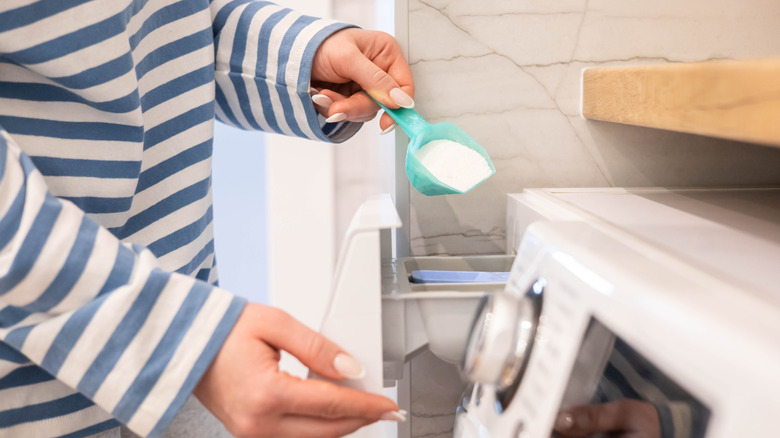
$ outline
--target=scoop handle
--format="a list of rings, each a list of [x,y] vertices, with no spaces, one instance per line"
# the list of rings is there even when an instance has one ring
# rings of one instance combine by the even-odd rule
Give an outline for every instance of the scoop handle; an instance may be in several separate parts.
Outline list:
[[[412,109],[402,107],[397,109],[392,109],[385,106],[372,96],[368,95],[405,131],[410,138],[414,137],[431,124],[420,116],[417,112]]]

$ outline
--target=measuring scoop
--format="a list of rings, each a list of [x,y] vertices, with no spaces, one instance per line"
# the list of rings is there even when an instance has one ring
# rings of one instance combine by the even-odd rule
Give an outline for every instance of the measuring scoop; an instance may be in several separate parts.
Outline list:
[[[414,109],[403,108],[393,109],[388,108],[377,101],[384,111],[390,115],[409,137],[410,141],[407,150],[405,167],[408,179],[414,188],[423,195],[429,196],[466,193],[483,182],[495,173],[495,168],[486,151],[480,145],[461,129],[455,125],[447,122],[432,124],[423,119]],[[491,174],[467,190],[461,191],[442,182],[437,178],[416,158],[415,153],[423,146],[432,140],[449,140],[465,146],[479,153],[486,161],[491,170]]]

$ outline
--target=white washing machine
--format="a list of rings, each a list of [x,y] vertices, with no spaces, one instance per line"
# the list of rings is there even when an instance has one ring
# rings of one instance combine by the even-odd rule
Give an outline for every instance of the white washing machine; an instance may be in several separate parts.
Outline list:
[[[463,362],[464,375],[473,382],[459,408],[454,435],[458,437],[535,438],[583,436],[592,437],[664,437],[751,438],[780,436],[777,418],[780,407],[780,189],[671,190],[663,189],[540,189],[509,196],[508,240],[517,253],[507,288],[485,299],[472,328]]]

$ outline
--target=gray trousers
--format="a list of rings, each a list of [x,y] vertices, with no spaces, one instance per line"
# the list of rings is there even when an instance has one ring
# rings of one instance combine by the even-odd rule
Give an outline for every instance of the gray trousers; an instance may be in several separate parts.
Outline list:
[[[191,396],[174,419],[171,425],[163,434],[163,438],[232,438],[232,436],[224,427],[196,398]],[[138,438],[140,437],[125,427],[121,427],[94,435],[93,438]]]

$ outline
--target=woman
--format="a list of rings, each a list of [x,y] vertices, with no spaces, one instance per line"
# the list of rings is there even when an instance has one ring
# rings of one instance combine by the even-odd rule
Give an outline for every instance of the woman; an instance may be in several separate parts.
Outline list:
[[[336,142],[344,141],[379,110],[362,89],[389,107],[413,106],[414,81],[398,46],[390,36],[298,14],[270,3],[247,0],[5,0],[0,9],[0,268],[0,436],[84,436],[118,430],[120,423],[142,436],[160,436],[192,392],[236,436],[340,436],[379,419],[402,420],[392,400],[316,381],[301,381],[278,371],[279,350],[287,350],[316,372],[330,378],[357,378],[363,369],[349,354],[278,310],[245,301],[218,287],[213,251],[210,166],[214,118],[239,127]],[[390,130],[393,122],[384,114],[379,127]]]

